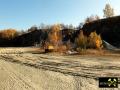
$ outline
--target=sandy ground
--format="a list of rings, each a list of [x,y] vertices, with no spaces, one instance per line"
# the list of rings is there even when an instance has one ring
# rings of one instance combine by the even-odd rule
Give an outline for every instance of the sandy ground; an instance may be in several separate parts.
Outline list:
[[[98,86],[96,81],[98,77],[109,76],[113,76],[120,77],[120,57],[119,55],[115,56],[87,56],[89,55],[81,56],[74,55],[72,56],[66,56],[55,54],[32,54],[27,50],[34,50],[31,48],[32,49],[28,48],[0,48],[0,90],[99,90]],[[87,87],[85,80],[87,81],[88,79],[82,79],[84,78],[88,78],[93,80],[92,84],[87,84]],[[80,85],[78,84],[81,83],[83,83],[84,81],[84,84]],[[119,89],[114,89],[117,90]]]

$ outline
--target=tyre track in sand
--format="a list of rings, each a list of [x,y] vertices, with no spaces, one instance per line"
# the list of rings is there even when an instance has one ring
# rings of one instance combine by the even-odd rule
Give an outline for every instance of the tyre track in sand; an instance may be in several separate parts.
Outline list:
[[[23,75],[17,70],[16,69],[12,63],[4,61],[5,60],[0,60],[0,71],[2,75],[3,81],[0,82],[0,90],[39,90],[40,87],[39,87],[32,82],[33,81],[29,79],[32,79],[26,75],[25,76]]]

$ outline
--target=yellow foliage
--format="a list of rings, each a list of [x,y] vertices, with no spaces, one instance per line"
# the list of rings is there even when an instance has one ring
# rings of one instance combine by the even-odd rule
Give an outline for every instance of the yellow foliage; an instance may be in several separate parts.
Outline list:
[[[100,49],[102,45],[102,41],[100,36],[99,34],[98,36],[96,32],[91,32],[89,36],[90,37],[85,36],[83,33],[83,31],[81,31],[78,37],[78,39],[77,37],[75,41],[76,43],[78,48],[82,49],[91,48],[95,48]]]
[[[7,39],[11,39],[15,37],[17,33],[17,31],[13,29],[8,29],[0,31],[0,36],[3,38]]]
[[[78,39],[77,37],[75,41],[77,45],[77,46],[82,48],[86,48],[87,42],[87,38],[83,33],[83,31],[80,31],[80,33],[78,37]]]
[[[56,46],[56,44],[57,46],[61,39],[60,29],[60,25],[58,23],[57,25],[53,25],[51,29],[51,32],[49,34],[49,38],[50,44],[52,44]]]
[[[96,32],[92,32],[90,35],[88,41],[89,39],[89,47],[92,48],[101,48],[102,42],[100,35],[96,35],[98,34]]]

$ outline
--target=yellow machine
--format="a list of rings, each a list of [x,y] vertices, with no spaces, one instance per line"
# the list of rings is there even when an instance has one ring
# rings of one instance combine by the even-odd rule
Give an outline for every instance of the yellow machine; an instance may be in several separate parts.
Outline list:
[[[54,46],[50,45],[48,45],[45,47],[45,51],[46,53],[49,52],[53,52],[54,50]]]

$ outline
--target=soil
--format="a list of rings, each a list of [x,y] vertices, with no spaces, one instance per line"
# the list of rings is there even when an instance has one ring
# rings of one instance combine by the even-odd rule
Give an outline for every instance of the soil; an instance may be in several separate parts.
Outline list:
[[[79,78],[80,80],[84,78],[92,79],[93,81],[92,83],[95,82],[94,80],[98,80],[98,77],[103,77],[107,76],[111,77],[112,76],[116,77],[120,77],[120,54],[114,55],[115,54],[109,55],[82,55],[65,55],[53,53],[40,54],[30,53],[40,50],[37,48],[30,48],[32,47],[26,48],[21,48],[0,48],[0,90],[89,90],[88,87],[91,87],[91,90],[99,90],[97,86],[98,85],[94,83],[94,87],[92,89],[91,85],[92,86],[91,84],[87,87],[83,85],[84,87],[84,89],[78,89],[76,86],[75,81],[78,85],[78,83],[82,83],[80,81],[76,82],[76,76],[78,81]],[[87,83],[86,81],[84,84]]]

